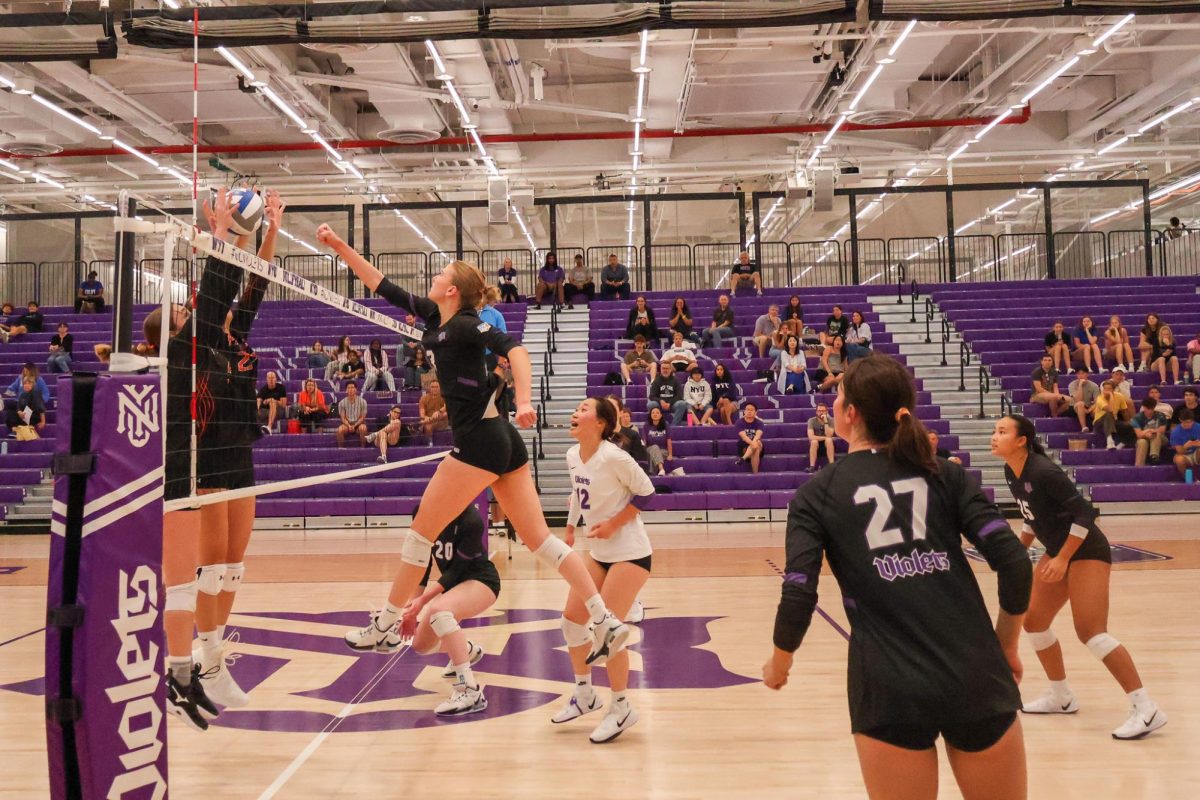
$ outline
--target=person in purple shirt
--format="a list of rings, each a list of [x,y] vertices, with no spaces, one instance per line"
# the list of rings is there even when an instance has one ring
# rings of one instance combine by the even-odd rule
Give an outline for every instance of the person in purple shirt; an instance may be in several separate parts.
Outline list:
[[[539,269],[537,285],[535,289],[535,308],[540,310],[544,294],[549,292],[555,305],[561,307],[564,303],[564,293],[565,271],[558,263],[555,253],[547,253],[544,265]]]
[[[652,406],[648,412],[648,419],[643,431],[643,438],[650,461],[651,474],[665,475],[665,462],[673,459],[672,442],[666,417],[658,406]]]
[[[752,473],[758,474],[763,452],[763,446],[764,426],[762,420],[757,417],[757,405],[752,402],[747,402],[743,407],[743,414],[734,427],[738,436],[738,456],[734,463],[738,465],[749,461]]]

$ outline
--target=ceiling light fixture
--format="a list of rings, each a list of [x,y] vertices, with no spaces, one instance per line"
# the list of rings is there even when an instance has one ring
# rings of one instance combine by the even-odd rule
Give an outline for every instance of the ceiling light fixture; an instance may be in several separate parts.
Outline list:
[[[1026,104],[1034,97],[1050,85],[1058,78],[1080,61],[1079,56],[1074,56],[1068,60],[1053,72],[1032,90],[1024,95],[1020,100],[1022,107]]]
[[[1200,98],[1193,98],[1178,105],[1150,121],[1138,129],[1139,134],[1143,133],[1159,125],[1178,114],[1190,108],[1200,100]]]
[[[822,142],[823,146],[828,144],[836,133],[845,123],[848,115],[841,114],[826,135]]]
[[[158,162],[154,159],[129,145],[119,139],[113,139],[113,145],[131,154],[152,166],[156,168],[159,166]]]
[[[888,51],[888,56],[894,56],[900,47],[904,42],[917,24],[917,20],[914,19],[909,21],[899,36]]]
[[[87,121],[61,108],[51,101],[37,94],[32,94],[31,99],[36,102],[80,127],[96,135],[100,135],[101,132],[99,128]]]
[[[1105,41],[1121,29],[1135,18],[1135,14],[1130,13],[1104,31],[1103,33],[1093,40],[1092,44],[1095,48],[1099,48]]]

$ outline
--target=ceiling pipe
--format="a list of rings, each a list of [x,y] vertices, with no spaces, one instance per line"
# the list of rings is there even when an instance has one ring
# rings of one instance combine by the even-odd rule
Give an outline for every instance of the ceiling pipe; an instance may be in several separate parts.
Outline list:
[[[800,125],[766,126],[692,129],[678,133],[669,129],[650,129],[642,132],[642,137],[649,139],[683,139],[739,136],[816,134],[827,132],[832,126],[828,123],[811,123]],[[488,144],[513,144],[547,142],[619,141],[633,139],[632,129],[613,131],[482,135],[483,141]],[[994,117],[961,117],[945,119],[917,119],[870,125],[847,122],[841,126],[841,132],[860,131],[881,131],[984,126],[994,121]],[[317,142],[298,142],[250,144],[201,145],[198,152],[208,154],[230,154],[319,151],[323,149]],[[438,146],[470,146],[471,140],[466,137],[444,137],[420,144],[397,143],[385,140],[341,140],[330,143],[337,150],[370,150]],[[132,156],[116,148],[96,148],[66,150],[44,158]],[[191,146],[159,146],[142,149],[148,154],[167,155],[191,153]],[[1030,118],[1030,110],[1027,105],[1021,112],[1000,121],[1004,125],[1025,124]]]

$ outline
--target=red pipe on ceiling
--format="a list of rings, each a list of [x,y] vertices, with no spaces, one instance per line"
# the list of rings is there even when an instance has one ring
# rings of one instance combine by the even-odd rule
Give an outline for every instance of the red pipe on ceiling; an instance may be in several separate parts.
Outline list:
[[[667,129],[647,129],[642,132],[642,139],[685,139],[742,136],[810,134],[824,133],[832,128],[829,122],[798,125],[692,129],[679,132]],[[481,135],[484,144],[511,144],[549,142],[616,141],[633,139],[632,129],[611,131]],[[879,131],[968,127],[985,126],[994,121],[996,117],[963,117],[946,119],[917,119],[877,124],[860,124],[846,121],[841,131]],[[204,154],[238,154],[300,152],[323,150],[317,142],[292,142],[287,143],[200,145],[197,152]],[[343,140],[330,143],[336,150],[372,150],[440,146],[470,146],[471,140],[466,137],[445,137],[421,143],[398,143],[386,140]],[[69,149],[43,158],[134,156],[118,148]],[[140,147],[143,152],[154,155],[178,155],[192,153],[191,145]],[[1031,118],[1028,104],[1018,113],[1004,118],[1000,124],[1023,124]]]

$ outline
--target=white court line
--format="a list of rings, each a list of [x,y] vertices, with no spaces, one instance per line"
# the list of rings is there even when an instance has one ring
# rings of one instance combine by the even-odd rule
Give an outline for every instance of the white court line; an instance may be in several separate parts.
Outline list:
[[[263,792],[258,800],[268,800],[275,797],[279,791],[316,751],[321,745],[354,710],[394,667],[400,659],[411,647],[411,640],[390,656],[380,671],[376,673],[350,702],[346,704],[318,735],[313,739]]]

